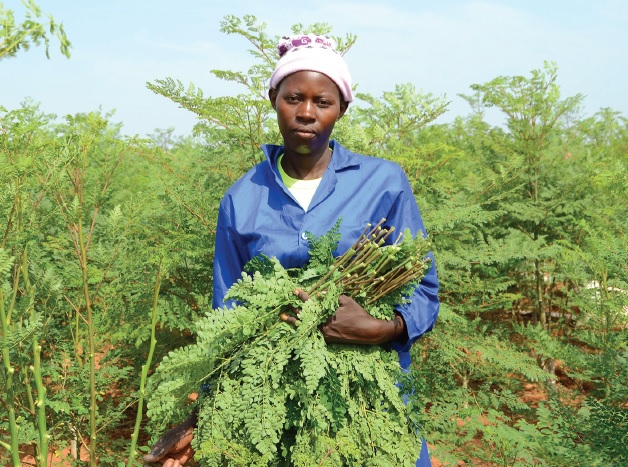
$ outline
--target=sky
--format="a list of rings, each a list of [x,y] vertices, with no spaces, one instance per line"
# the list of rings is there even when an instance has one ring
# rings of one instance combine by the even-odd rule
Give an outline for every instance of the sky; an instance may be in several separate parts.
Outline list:
[[[582,117],[589,117],[602,108],[611,108],[628,118],[628,0],[359,0],[276,1],[272,0],[106,0],[35,0],[39,7],[63,24],[72,46],[69,60],[60,53],[54,40],[47,60],[43,46],[19,53],[16,57],[0,60],[0,105],[12,111],[28,98],[39,104],[43,112],[62,116],[93,111],[112,113],[111,122],[122,124],[122,134],[146,136],[172,127],[179,135],[190,135],[197,116],[147,89],[146,83],[169,77],[200,88],[206,96],[235,95],[245,90],[213,76],[211,69],[246,71],[253,63],[248,42],[242,37],[220,33],[220,23],[226,15],[254,15],[266,24],[270,36],[289,34],[293,24],[329,23],[333,35],[357,34],[357,42],[345,56],[358,91],[379,97],[399,84],[410,83],[423,92],[443,97],[450,102],[448,111],[436,122],[446,123],[470,113],[470,107],[460,94],[472,95],[471,84],[483,84],[499,76],[530,75],[531,70],[542,69],[545,61],[556,62],[562,98],[583,94]],[[19,0],[3,1],[4,7],[13,10],[18,21],[23,19],[24,8]]]

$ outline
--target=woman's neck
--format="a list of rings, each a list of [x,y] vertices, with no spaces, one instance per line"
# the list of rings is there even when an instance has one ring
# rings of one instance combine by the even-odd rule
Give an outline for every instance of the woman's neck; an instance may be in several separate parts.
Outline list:
[[[309,180],[322,178],[322,177],[330,162],[332,151],[328,146],[322,153],[302,154],[290,151],[284,151],[284,156],[281,161],[283,170],[292,178],[300,180]]]

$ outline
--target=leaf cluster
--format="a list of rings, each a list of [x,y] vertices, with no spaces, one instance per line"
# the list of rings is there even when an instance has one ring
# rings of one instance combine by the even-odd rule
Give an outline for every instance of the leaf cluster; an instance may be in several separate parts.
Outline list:
[[[39,46],[44,41],[46,57],[49,58],[50,36],[54,37],[58,40],[61,53],[69,58],[71,45],[65,33],[62,23],[57,23],[52,16],[48,15],[48,23],[39,22],[42,15],[41,8],[32,0],[22,0],[23,4],[26,8],[25,19],[16,25],[14,11],[4,8],[3,4],[0,4],[0,60],[9,57],[14,57],[21,50],[28,50],[32,44]]]
[[[151,418],[168,419],[186,408],[181,395],[202,387],[199,403],[199,422],[196,438],[197,454],[206,465],[228,464],[274,465],[278,462],[293,465],[311,465],[312,461],[334,465],[413,465],[420,447],[415,427],[411,424],[398,387],[399,365],[396,354],[385,348],[326,344],[317,327],[338,308],[338,295],[346,292],[363,304],[369,313],[384,317],[383,298],[401,303],[407,285],[418,283],[426,268],[422,259],[427,252],[425,241],[410,239],[384,247],[389,232],[379,226],[367,227],[364,234],[347,253],[334,260],[332,254],[339,240],[338,223],[327,235],[310,238],[311,259],[301,270],[285,270],[276,260],[263,257],[251,262],[240,280],[230,288],[226,298],[236,303],[235,307],[212,311],[197,324],[197,343],[171,353],[158,368],[152,383],[157,385],[149,406]],[[376,288],[371,290],[368,280],[376,274],[386,279],[377,282],[393,285],[379,297]],[[279,320],[278,314],[300,308],[296,328]],[[311,298],[302,304],[294,294],[296,287],[309,291]],[[397,276],[394,272],[414,271],[414,275]],[[392,306],[388,305],[388,319],[392,318]],[[409,266],[409,259],[418,263]]]

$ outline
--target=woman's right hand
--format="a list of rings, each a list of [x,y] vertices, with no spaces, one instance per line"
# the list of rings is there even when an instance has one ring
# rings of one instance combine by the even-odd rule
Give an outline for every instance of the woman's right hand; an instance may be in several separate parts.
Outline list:
[[[185,420],[179,425],[167,431],[153,446],[149,454],[144,456],[144,462],[149,463],[157,463],[161,464],[165,467],[182,467],[193,457],[194,451],[191,445],[197,420],[196,412],[194,412]]]

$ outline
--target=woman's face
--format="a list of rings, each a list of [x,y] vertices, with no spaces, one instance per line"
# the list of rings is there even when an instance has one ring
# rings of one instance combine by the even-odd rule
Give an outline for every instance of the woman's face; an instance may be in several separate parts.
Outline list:
[[[270,89],[269,96],[272,104],[277,113],[278,125],[283,138],[286,151],[293,151],[300,154],[316,154],[324,152],[328,147],[330,136],[336,122],[346,111],[348,104],[341,99],[340,91],[334,82],[324,74],[311,71],[300,71],[290,75],[283,79],[277,90]]]

